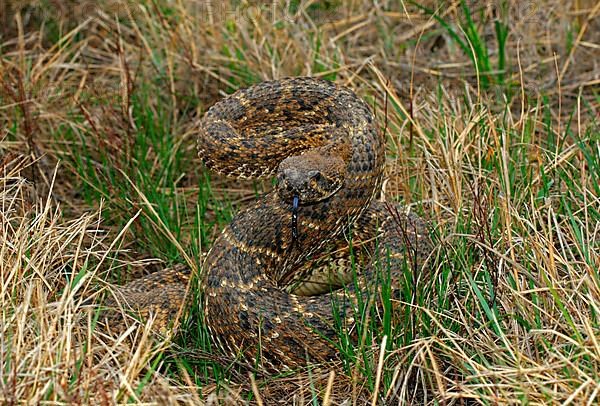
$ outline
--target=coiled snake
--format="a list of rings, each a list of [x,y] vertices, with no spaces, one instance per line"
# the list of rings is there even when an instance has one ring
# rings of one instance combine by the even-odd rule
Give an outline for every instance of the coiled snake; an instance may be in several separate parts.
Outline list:
[[[233,176],[246,178],[277,175],[277,187],[236,216],[217,239],[206,257],[200,282],[204,293],[204,314],[213,339],[232,356],[274,370],[336,359],[339,330],[351,333],[358,316],[357,298],[371,287],[376,292],[377,272],[389,270],[392,281],[398,278],[402,265],[420,267],[431,248],[424,222],[415,216],[373,200],[381,185],[385,162],[385,141],[368,106],[349,89],[324,80],[302,77],[265,82],[236,92],[211,107],[200,122],[198,140],[198,155],[211,170]],[[156,273],[126,285],[121,291],[127,303],[147,314],[154,310],[165,323],[184,303],[186,272],[171,270]],[[336,265],[349,262],[348,246],[353,246],[360,274]]]

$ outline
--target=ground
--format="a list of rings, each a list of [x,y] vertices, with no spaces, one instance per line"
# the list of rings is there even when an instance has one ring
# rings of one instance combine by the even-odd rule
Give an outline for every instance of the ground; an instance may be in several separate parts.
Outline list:
[[[482,1],[167,1],[8,1],[0,1],[0,186],[1,362],[0,399],[2,403],[129,403],[376,404],[597,404],[600,390],[600,2],[584,0]],[[270,181],[241,183],[209,174],[195,156],[195,124],[211,104],[237,89],[263,80],[298,75],[316,75],[351,87],[372,106],[388,141],[385,198],[408,205],[430,222],[435,246],[424,273],[407,272],[401,298],[385,298],[395,311],[382,315],[372,314],[361,329],[361,344],[342,353],[342,362],[274,377],[246,369],[211,346],[196,303],[175,330],[157,337],[148,324],[134,323],[128,331],[116,334],[99,327],[98,303],[118,284],[161,268],[184,265],[199,273],[204,252],[235,213],[272,185]]]

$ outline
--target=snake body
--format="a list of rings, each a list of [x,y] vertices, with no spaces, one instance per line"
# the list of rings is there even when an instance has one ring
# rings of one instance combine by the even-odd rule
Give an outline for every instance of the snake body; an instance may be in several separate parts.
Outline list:
[[[338,353],[336,345],[339,330],[351,331],[356,320],[357,299],[375,280],[377,252],[384,255],[393,280],[400,272],[401,262],[408,259],[419,267],[430,248],[425,225],[418,217],[373,201],[381,185],[385,162],[385,141],[368,106],[349,89],[324,80],[304,77],[265,82],[236,92],[212,106],[200,121],[197,152],[207,167],[216,172],[243,178],[278,176],[278,186],[249,207],[237,214],[216,240],[206,257],[200,282],[204,295],[204,316],[214,341],[234,358],[242,358],[253,364],[276,370],[335,359]],[[326,253],[337,252],[338,247],[348,246],[347,235],[352,227],[356,243],[364,242],[365,260],[358,281],[339,280],[331,284],[313,274],[312,269],[328,263]],[[167,321],[184,299],[180,283],[171,283],[174,278],[171,272],[165,277],[158,275],[147,277],[164,290],[158,295],[152,295],[149,282],[135,282],[135,299],[146,311],[153,300]],[[132,289],[125,287],[123,295],[133,297]],[[346,289],[334,289],[347,282]]]
[[[224,230],[210,251],[204,265],[205,317],[213,336],[232,356],[255,360],[259,359],[269,368],[306,364],[306,360],[323,361],[335,358],[337,353],[335,345],[340,316],[348,329],[354,318],[353,300],[348,300],[334,316],[331,294],[304,296],[289,293],[280,287],[289,282],[288,277],[312,255],[344,238],[343,231],[362,217],[359,229],[364,234],[373,235],[381,228],[395,251],[402,251],[407,247],[394,235],[392,222],[383,221],[390,216],[384,206],[371,203],[381,183],[385,162],[385,143],[368,106],[350,90],[327,81],[310,78],[292,78],[262,83],[235,93],[213,106],[204,116],[198,141],[199,154],[209,168],[218,172],[244,177],[278,175],[280,188],[264,196],[251,207],[239,213]],[[298,212],[298,236],[294,238],[292,224],[292,198],[280,184],[292,183],[317,170],[321,177],[340,175],[332,163],[341,161],[344,165],[343,178],[338,189],[331,195],[304,205],[301,197]],[[402,221],[411,221],[420,228],[411,238],[424,240],[423,225],[413,216],[401,216]],[[344,290],[337,294],[341,301],[356,292]]]

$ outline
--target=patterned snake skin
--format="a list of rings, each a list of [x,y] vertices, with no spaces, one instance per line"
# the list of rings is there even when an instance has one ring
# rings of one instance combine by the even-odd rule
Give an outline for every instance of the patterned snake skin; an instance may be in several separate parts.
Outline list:
[[[212,171],[245,178],[277,176],[278,186],[235,217],[215,242],[206,258],[200,283],[204,293],[204,314],[213,339],[231,356],[271,370],[279,370],[335,359],[340,328],[352,334],[358,315],[357,301],[369,289],[378,289],[378,274],[387,270],[393,282],[399,278],[404,266],[421,268],[431,248],[424,221],[400,208],[373,201],[381,185],[385,161],[385,141],[368,106],[350,90],[327,81],[304,77],[265,82],[236,92],[210,108],[201,121],[198,142],[199,156]],[[131,283],[119,290],[126,302],[146,316],[154,312],[161,328],[179,312],[184,302],[188,275],[185,270],[174,269],[158,272]],[[353,248],[359,276],[348,270],[349,246]]]

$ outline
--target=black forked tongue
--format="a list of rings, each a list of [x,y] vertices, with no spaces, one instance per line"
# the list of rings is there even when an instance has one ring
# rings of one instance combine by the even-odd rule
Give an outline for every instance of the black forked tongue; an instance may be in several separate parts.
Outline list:
[[[295,194],[293,197],[292,214],[291,223],[292,221],[291,227],[292,225],[292,240],[295,241],[298,239],[298,215],[299,199],[299,195]]]

